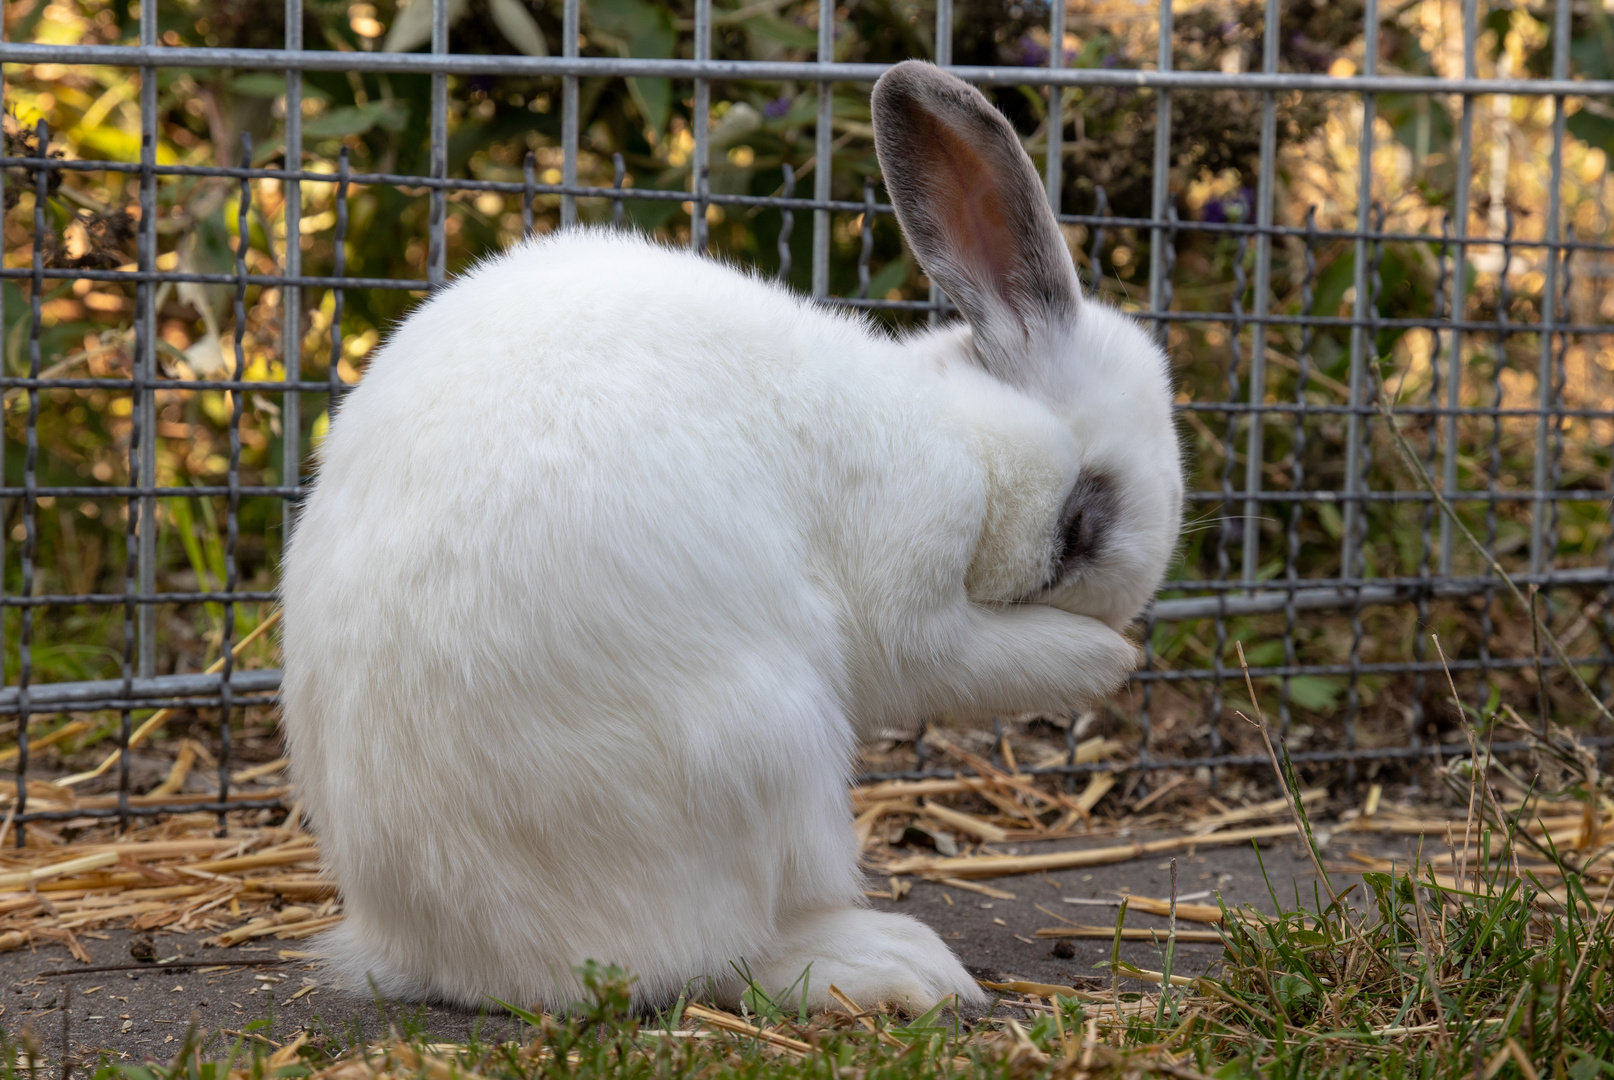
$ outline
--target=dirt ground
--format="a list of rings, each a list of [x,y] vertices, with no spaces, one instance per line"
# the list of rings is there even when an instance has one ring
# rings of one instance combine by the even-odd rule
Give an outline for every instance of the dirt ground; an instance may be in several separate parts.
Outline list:
[[[433,1037],[444,1040],[519,1037],[519,1023],[500,1011],[479,1013],[433,1005],[381,1003],[322,984],[320,969],[308,954],[259,945],[224,949],[203,945],[198,937],[157,932],[155,961],[130,970],[90,971],[85,968],[131,964],[131,933],[117,931],[80,938],[93,963],[82,965],[54,944],[0,955],[0,1022],[13,1036],[30,1029],[47,1061],[60,1063],[65,1049],[76,1061],[92,1065],[102,1052],[127,1060],[168,1059],[192,1024],[228,1036],[261,1019],[257,1033],[279,1044],[307,1028],[343,1044],[373,1038],[406,1016],[415,1018]],[[1157,857],[1104,867],[998,879],[984,883],[1015,898],[996,898],[918,880],[900,901],[871,900],[879,908],[909,913],[937,929],[976,977],[998,981],[1017,979],[1073,985],[1107,981],[1108,940],[1036,938],[1036,929],[1063,925],[1059,919],[1090,925],[1114,925],[1115,906],[1067,903],[1065,899],[1113,901],[1125,893],[1164,898],[1170,893],[1171,859]],[[1284,900],[1310,896],[1315,873],[1298,843],[1277,841],[1258,855],[1250,846],[1210,849],[1177,857],[1178,895],[1215,892],[1231,906],[1249,903],[1270,911],[1273,905],[1261,868]],[[1185,975],[1213,968],[1221,946],[1179,943],[1174,969]],[[1161,968],[1161,947],[1152,942],[1127,942],[1122,959],[1148,970]],[[1024,853],[1092,847],[1080,840],[1025,846]],[[1165,928],[1167,920],[1133,911],[1127,926]],[[1331,859],[1362,845],[1356,836],[1330,850]]]

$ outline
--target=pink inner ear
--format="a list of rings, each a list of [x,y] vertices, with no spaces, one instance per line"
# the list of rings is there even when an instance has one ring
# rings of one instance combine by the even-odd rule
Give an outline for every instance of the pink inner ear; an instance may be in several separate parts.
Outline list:
[[[1013,231],[1001,197],[1002,177],[976,144],[953,129],[946,121],[921,107],[915,107],[910,116],[920,175],[924,176],[944,249],[976,288],[1003,301],[1010,302],[1008,280],[1018,260]]]

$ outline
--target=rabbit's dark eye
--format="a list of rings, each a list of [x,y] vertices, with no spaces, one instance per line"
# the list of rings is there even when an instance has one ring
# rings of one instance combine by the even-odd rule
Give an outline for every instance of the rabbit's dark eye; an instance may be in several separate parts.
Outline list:
[[[1106,541],[1106,536],[1119,510],[1111,479],[1102,473],[1088,472],[1080,477],[1067,498],[1060,521],[1053,578],[1055,584],[1100,554]]]
[[[1078,509],[1065,526],[1062,561],[1066,563],[1087,558],[1092,553],[1093,545],[1092,531],[1089,525],[1089,517]]]

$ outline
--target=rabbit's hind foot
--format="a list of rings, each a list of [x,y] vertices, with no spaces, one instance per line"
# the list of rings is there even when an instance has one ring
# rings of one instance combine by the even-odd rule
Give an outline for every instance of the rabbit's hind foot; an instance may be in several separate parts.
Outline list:
[[[779,945],[771,958],[749,972],[757,985],[787,1011],[794,1011],[804,1001],[810,1012],[843,1007],[828,993],[832,985],[865,1009],[887,1004],[918,1016],[949,995],[957,995],[957,1005],[984,1005],[987,997],[935,931],[907,915],[853,908],[807,913],[782,926]]]

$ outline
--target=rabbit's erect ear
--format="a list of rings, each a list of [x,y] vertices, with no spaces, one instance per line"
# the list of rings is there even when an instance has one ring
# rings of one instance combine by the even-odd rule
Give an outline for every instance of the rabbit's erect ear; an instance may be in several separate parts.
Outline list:
[[[871,100],[877,152],[886,187],[908,241],[925,271],[963,312],[973,328],[979,359],[995,375],[1018,385],[1036,381],[1037,373],[1025,370],[1036,351],[1028,346],[1045,329],[1074,320],[1079,302],[1079,288],[1072,261],[1047,202],[1038,174],[1009,123],[977,89],[925,62],[908,61],[891,68],[876,84]]]

